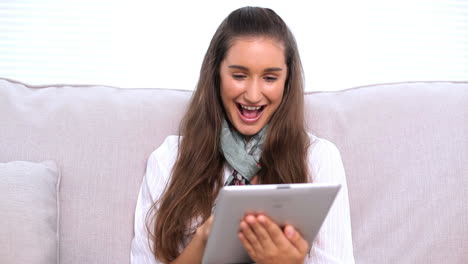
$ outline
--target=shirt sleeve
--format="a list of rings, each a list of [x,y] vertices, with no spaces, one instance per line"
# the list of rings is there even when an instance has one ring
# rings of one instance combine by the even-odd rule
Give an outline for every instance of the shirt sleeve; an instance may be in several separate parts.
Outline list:
[[[148,232],[146,225],[147,216],[149,220],[152,215],[147,215],[152,212],[150,209],[154,202],[160,198],[170,177],[173,164],[175,163],[177,151],[177,137],[173,136],[167,138],[160,147],[151,154],[148,160],[145,175],[142,182],[138,196],[134,219],[134,237],[131,244],[130,264],[163,264],[155,258],[151,250],[152,245],[152,241],[148,239]]]
[[[312,182],[319,183],[337,183],[341,184],[341,188],[315,240],[312,245],[310,253],[304,262],[307,264],[336,264],[340,263],[353,264],[355,263],[353,252],[351,226],[348,191],[344,169],[340,153],[336,146],[332,143],[324,139],[315,138],[309,150],[309,172],[312,177]]]

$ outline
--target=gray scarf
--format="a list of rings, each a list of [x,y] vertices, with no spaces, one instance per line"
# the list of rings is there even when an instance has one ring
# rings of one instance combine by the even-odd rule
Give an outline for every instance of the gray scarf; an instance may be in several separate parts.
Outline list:
[[[263,144],[265,139],[268,128],[268,124],[263,128],[247,142],[242,135],[233,128],[230,127],[226,120],[223,120],[223,124],[221,132],[221,149],[227,162],[235,170],[225,183],[225,185],[242,185],[249,184],[252,179],[258,172],[261,168],[259,163],[262,151]]]

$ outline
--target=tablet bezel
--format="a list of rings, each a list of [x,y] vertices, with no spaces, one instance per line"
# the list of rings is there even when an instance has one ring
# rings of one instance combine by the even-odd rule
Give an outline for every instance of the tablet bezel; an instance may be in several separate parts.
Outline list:
[[[234,263],[251,263],[252,261],[238,239],[239,223],[246,212],[263,213],[275,220],[280,225],[291,224],[299,230],[304,238],[311,245],[317,234],[333,203],[340,189],[341,184],[304,183],[302,184],[270,184],[260,185],[226,186],[222,188],[218,196],[214,210],[214,218],[202,261],[203,264]]]

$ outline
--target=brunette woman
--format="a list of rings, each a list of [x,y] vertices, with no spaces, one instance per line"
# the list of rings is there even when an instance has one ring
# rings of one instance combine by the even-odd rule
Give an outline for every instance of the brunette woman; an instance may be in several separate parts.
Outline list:
[[[340,155],[335,145],[328,141],[307,133],[304,121],[304,93],[302,68],[295,39],[285,23],[275,12],[268,8],[246,7],[234,11],[222,22],[211,41],[203,62],[197,87],[181,124],[180,136],[169,136],[158,149],[153,152],[148,161],[147,170],[141,187],[135,214],[135,236],[132,242],[131,259],[132,264],[169,263],[201,263],[212,220],[212,207],[219,191],[224,185],[297,183],[314,182],[340,183],[342,188],[314,243],[310,246],[293,226],[280,227],[265,215],[247,215],[239,224],[239,239],[252,259],[259,263],[354,263],[351,234],[348,194],[344,171]]]

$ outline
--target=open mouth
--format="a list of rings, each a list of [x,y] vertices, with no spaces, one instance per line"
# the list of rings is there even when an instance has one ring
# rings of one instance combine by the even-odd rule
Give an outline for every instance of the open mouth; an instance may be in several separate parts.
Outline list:
[[[236,104],[241,115],[244,119],[251,120],[256,120],[261,114],[265,108],[266,107],[265,105],[261,106],[251,106],[243,105],[238,103]]]

